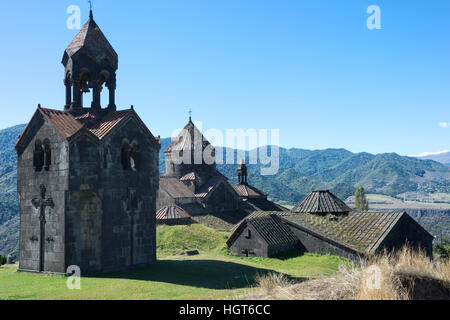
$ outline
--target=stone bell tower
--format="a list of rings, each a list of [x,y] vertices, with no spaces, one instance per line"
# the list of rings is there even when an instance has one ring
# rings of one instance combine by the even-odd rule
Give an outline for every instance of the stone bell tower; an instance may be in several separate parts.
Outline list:
[[[91,11],[89,19],[65,50],[62,62],[65,70],[66,102],[63,110],[50,109],[39,106],[15,146],[18,158],[17,184],[20,203],[19,271],[30,272],[48,272],[65,274],[70,266],[78,266],[82,274],[122,270],[138,266],[146,266],[156,262],[156,200],[159,181],[159,161],[160,139],[154,136],[133,108],[116,110],[115,100],[116,72],[118,65],[118,56],[95,22]],[[109,89],[109,104],[102,109],[101,92],[104,87]],[[83,106],[83,94],[93,92],[90,106]]]
[[[91,9],[89,19],[80,31],[65,50],[62,62],[65,68],[65,75],[64,82],[66,89],[66,97],[65,110],[76,116],[85,113],[87,108],[91,108],[93,113],[103,113],[116,110],[115,100],[116,78],[116,72],[118,68],[118,55],[106,38],[93,18],[92,10]],[[109,100],[106,110],[102,110],[101,92],[105,86],[109,91]],[[92,100],[88,106],[84,105],[83,98],[84,94],[92,91]]]

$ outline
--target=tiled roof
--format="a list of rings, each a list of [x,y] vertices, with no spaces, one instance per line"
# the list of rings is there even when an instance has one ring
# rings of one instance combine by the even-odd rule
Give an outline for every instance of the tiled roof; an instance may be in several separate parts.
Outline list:
[[[260,190],[252,186],[245,184],[241,184],[239,185],[233,186],[236,192],[237,192],[240,197],[253,198],[263,198],[267,197],[267,194]]]
[[[178,206],[174,205],[172,206],[166,206],[159,209],[156,214],[156,219],[159,220],[168,220],[183,219],[187,219],[192,217],[184,210]]]
[[[234,231],[230,237],[227,241],[227,244],[230,245],[237,239],[243,230],[247,225],[251,225],[264,240],[270,246],[275,246],[280,245],[291,244],[295,243],[299,241],[290,228],[281,221],[277,214],[261,214],[260,216],[256,215],[256,214],[246,218]]]
[[[69,113],[64,111],[54,110],[50,109],[38,108],[38,110],[55,128],[64,138],[68,138],[80,130],[84,125],[78,121]]]
[[[204,183],[196,193],[195,196],[199,198],[203,198],[207,197],[209,193],[213,191],[221,182],[226,181],[223,177],[222,175],[216,175],[212,177],[205,183]]]
[[[244,203],[251,207],[253,210],[260,211],[284,211],[288,212],[290,211],[286,208],[275,203],[271,201],[266,198],[248,198]]]
[[[313,191],[300,201],[292,210],[292,212],[299,213],[312,213],[325,214],[329,213],[340,214],[350,212],[351,210],[343,201],[338,198],[328,191]]]
[[[199,180],[200,178],[200,176],[195,172],[191,172],[187,174],[180,178],[181,181],[190,181]]]
[[[347,215],[339,216],[331,215],[322,216],[315,214],[304,213],[292,214],[282,217],[282,219],[302,229],[303,228],[318,235],[361,253],[373,253],[377,249],[381,242],[399,220],[405,213],[401,212],[369,212],[351,211]]]
[[[113,128],[133,112],[131,108],[130,110],[126,110],[111,112],[104,117],[97,121],[92,122],[87,125],[89,131],[96,135],[99,139],[103,139],[107,134],[111,132]]]
[[[36,112],[39,113],[52,124],[55,129],[66,139],[71,137],[78,132],[83,129],[87,130],[101,140],[105,138],[115,127],[129,116],[133,115],[137,121],[150,136],[155,144],[160,145],[160,140],[155,138],[133,109],[118,111],[110,111],[104,117],[88,112],[80,116],[75,117],[69,112],[44,108],[38,107]],[[24,136],[28,126],[27,126],[16,145],[18,145],[23,136]]]
[[[194,198],[196,197],[192,191],[185,185],[177,179],[175,178],[168,178],[160,177],[160,182],[159,186],[165,190],[171,197],[175,199],[180,198]]]
[[[234,232],[245,220],[254,218],[263,217],[270,215],[284,216],[289,215],[289,212],[283,211],[255,211],[247,216],[236,224],[231,230],[231,232]]]
[[[114,68],[117,68],[118,62],[118,56],[117,54],[96,23],[91,17],[73,39],[66,49],[65,53],[70,57],[77,53],[80,49],[85,48],[87,53],[94,57],[104,57],[108,59],[111,63]]]
[[[205,138],[201,132],[196,128],[192,121],[189,121],[188,123],[181,131],[178,135],[164,152],[166,153],[174,151],[179,151],[183,150],[186,151],[195,150],[199,150],[203,151],[206,147],[210,145],[209,141]]]

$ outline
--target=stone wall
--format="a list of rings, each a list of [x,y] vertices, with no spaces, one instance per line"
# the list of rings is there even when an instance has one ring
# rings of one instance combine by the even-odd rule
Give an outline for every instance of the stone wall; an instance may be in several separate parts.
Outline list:
[[[36,115],[29,124],[29,130],[26,138],[28,143],[24,149],[18,150],[18,191],[20,199],[20,217],[19,270],[40,271],[40,262],[43,258],[43,271],[65,273],[64,245],[65,237],[64,223],[65,224],[64,210],[68,185],[68,144],[60,134],[49,124],[42,119],[40,115]],[[36,139],[43,141],[47,138],[50,142],[51,154],[51,164],[48,171],[43,169],[39,173],[35,171],[33,160]],[[41,236],[40,223],[41,208],[33,205],[33,199],[42,200],[40,185],[46,186],[45,199],[51,198],[54,206],[44,206],[45,218],[43,237]],[[44,249],[43,254],[40,254],[41,244]]]
[[[254,256],[263,257],[268,257],[268,249],[267,244],[250,224],[246,226],[237,239],[236,238],[230,247],[229,246],[230,251],[240,256],[248,256],[241,251],[245,250],[250,250],[248,257],[256,257]],[[248,233],[250,229],[250,237],[248,237],[249,233]]]
[[[336,243],[334,243],[325,239],[307,232],[297,226],[293,224],[287,223],[295,235],[300,241],[303,250],[307,252],[322,254],[330,254],[344,257],[349,259],[355,262],[359,262],[359,255],[355,252]]]
[[[101,171],[100,180],[101,189],[100,193],[103,200],[103,232],[102,236],[103,270],[117,270],[133,266],[149,265],[156,261],[156,210],[157,192],[159,184],[159,148],[150,139],[146,132],[132,118],[102,141],[103,160],[104,166]],[[137,170],[124,170],[120,160],[122,143],[124,138],[138,143],[139,149],[139,158]]]
[[[381,252],[385,249],[388,251],[399,249],[406,244],[407,244],[413,248],[418,248],[422,249],[430,256],[432,256],[432,244],[433,238],[412,218],[408,215],[404,214],[398,222],[381,243],[377,249],[377,252]]]

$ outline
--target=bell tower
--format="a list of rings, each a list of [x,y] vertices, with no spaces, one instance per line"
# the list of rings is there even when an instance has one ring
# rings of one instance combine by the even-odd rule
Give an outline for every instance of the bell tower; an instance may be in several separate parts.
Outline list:
[[[243,159],[242,159],[239,164],[237,172],[238,172],[238,181],[239,185],[247,185],[247,168]]]
[[[64,82],[66,89],[66,101],[64,109],[76,116],[88,112],[103,114],[112,111],[116,110],[115,100],[116,78],[116,72],[118,68],[118,55],[108,41],[94,20],[92,11],[91,9],[89,19],[85,24],[66,49],[62,61],[65,68],[65,75]],[[105,86],[109,91],[109,101],[107,107],[102,110],[101,92]],[[92,91],[92,100],[89,107],[84,105],[83,98],[84,94]]]

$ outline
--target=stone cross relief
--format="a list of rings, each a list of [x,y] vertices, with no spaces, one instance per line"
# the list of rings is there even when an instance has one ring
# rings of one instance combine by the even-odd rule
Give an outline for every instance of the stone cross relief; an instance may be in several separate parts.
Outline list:
[[[40,185],[40,194],[41,192],[40,198],[35,198],[31,200],[33,206],[37,209],[39,209],[40,231],[40,237],[36,237],[34,234],[30,239],[32,241],[39,241],[39,271],[44,271],[45,249],[45,241],[49,242],[49,243],[55,240],[51,237],[47,237],[45,240],[45,226],[46,222],[45,217],[45,211],[46,207],[54,208],[54,203],[52,198],[46,198],[46,188],[44,185]]]
[[[135,215],[140,211],[142,203],[140,202],[138,198],[136,189],[129,188],[127,192],[127,196],[123,201],[123,206],[125,211],[130,218],[130,244],[131,242],[130,249],[130,265],[134,265],[134,257],[133,253],[134,249],[134,231],[135,219]]]

